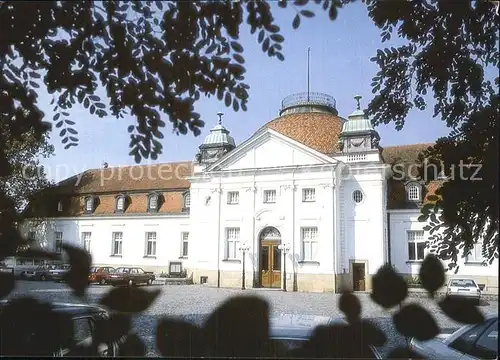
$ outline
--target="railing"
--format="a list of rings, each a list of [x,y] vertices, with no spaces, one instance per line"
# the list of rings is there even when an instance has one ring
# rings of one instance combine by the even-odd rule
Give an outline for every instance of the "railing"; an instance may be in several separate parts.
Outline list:
[[[336,100],[331,96],[327,94],[315,92],[304,92],[290,95],[284,98],[281,103],[281,111],[291,107],[299,106],[306,105],[304,106],[310,105],[323,106],[332,109],[336,109]]]

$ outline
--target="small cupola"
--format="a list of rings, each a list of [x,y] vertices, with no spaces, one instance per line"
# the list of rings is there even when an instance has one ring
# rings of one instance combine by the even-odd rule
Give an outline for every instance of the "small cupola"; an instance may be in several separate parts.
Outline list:
[[[219,118],[217,125],[209,131],[210,132],[199,147],[199,151],[196,157],[197,162],[201,164],[209,164],[216,161],[228,152],[232,150],[236,147],[234,139],[230,136],[230,132],[222,125],[222,120],[223,112],[217,114]]]
[[[360,101],[362,97],[358,94],[354,98],[357,102],[357,107],[355,111],[348,116],[348,120],[343,125],[339,141],[339,149],[344,153],[360,152],[380,149],[379,148],[379,144],[380,138],[373,126],[365,111],[361,109]]]

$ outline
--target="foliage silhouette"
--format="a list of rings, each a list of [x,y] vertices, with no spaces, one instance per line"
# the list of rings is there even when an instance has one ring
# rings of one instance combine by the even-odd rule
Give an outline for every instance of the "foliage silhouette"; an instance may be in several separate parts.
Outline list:
[[[156,327],[156,346],[161,355],[168,357],[259,357],[282,358],[298,357],[315,358],[375,358],[370,346],[380,347],[386,343],[387,337],[377,326],[360,318],[362,310],[360,301],[353,293],[345,292],[339,297],[338,307],[345,315],[348,323],[317,327],[309,340],[301,347],[292,351],[287,351],[269,337],[269,306],[265,300],[254,296],[239,296],[228,299],[213,311],[202,327],[178,319],[166,317],[158,319]],[[10,356],[52,356],[72,334],[71,319],[53,311],[51,305],[28,297],[10,300],[0,313],[1,355]],[[108,344],[117,348],[117,356],[145,357],[146,347],[143,340],[132,329],[132,316],[145,311],[154,303],[161,290],[148,291],[137,288],[118,287],[111,290],[101,298],[100,303],[111,310],[110,320],[101,320],[96,323],[92,344],[73,348],[71,356],[97,356],[100,344]],[[403,304],[407,296],[407,291],[396,296],[382,296],[382,292],[392,292],[386,283],[401,286],[399,276],[391,268],[381,267],[374,278],[372,297],[377,300],[385,299],[378,304],[384,307],[393,307],[397,298],[401,308],[392,316],[396,330],[404,336],[425,340],[435,337],[440,331],[430,312],[415,304]],[[438,302],[441,309],[454,320],[469,324],[482,322],[484,318],[474,302],[445,298]],[[66,245],[62,248],[68,253],[74,280],[72,289],[80,290],[81,280],[88,277],[87,262],[91,255]],[[0,276],[0,293],[4,298],[12,289],[14,275],[5,273]],[[391,351],[387,358],[413,358],[417,357],[406,347],[399,347]],[[444,278],[444,268],[432,265],[437,259],[430,253],[425,260],[428,269],[434,269],[436,278]],[[428,290],[430,296],[437,291],[434,281]],[[33,340],[30,334],[43,334]],[[47,324],[51,324],[51,331],[46,331]],[[87,290],[87,283],[82,290]]]
[[[396,273],[392,266],[386,264],[381,267],[373,277],[372,281],[373,285],[373,290],[370,296],[373,301],[385,308],[391,308],[401,303],[406,297],[408,293],[407,284],[405,280],[400,275]]]
[[[445,284],[445,272],[442,263],[438,258],[431,254],[429,254],[424,260],[419,270],[419,277],[421,281],[422,285],[429,293],[433,298],[435,293]]]
[[[500,15],[493,1],[462,1],[458,3],[447,1],[396,2],[380,1],[367,1],[369,16],[381,31],[382,43],[397,35],[403,42],[402,46],[380,49],[371,60],[376,63],[380,70],[372,80],[372,92],[376,95],[368,106],[375,125],[394,123],[397,130],[402,130],[408,113],[413,107],[423,111],[432,100],[434,104],[434,117],[438,117],[452,130],[448,136],[438,139],[436,143],[421,155],[421,163],[426,159],[428,164],[437,164],[448,178],[441,186],[431,204],[422,208],[421,221],[430,221],[423,230],[430,231],[429,248],[441,259],[449,262],[449,268],[458,271],[457,261],[460,255],[466,257],[476,242],[483,240],[482,252],[489,264],[498,259],[499,231],[498,182],[498,151],[499,85],[498,68],[500,59],[498,26]],[[423,165],[419,178],[427,182],[436,179],[425,177],[428,167]]]

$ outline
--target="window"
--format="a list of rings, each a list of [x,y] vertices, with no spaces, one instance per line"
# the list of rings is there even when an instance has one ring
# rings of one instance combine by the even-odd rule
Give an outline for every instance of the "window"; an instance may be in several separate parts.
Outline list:
[[[419,231],[407,231],[408,247],[408,261],[423,261],[425,256],[425,250],[427,243],[424,238],[424,231],[419,230]]]
[[[466,262],[471,263],[483,263],[485,259],[482,254],[482,243],[476,243],[471,250],[470,254],[466,256]]]
[[[29,231],[31,232],[28,232],[27,238],[28,242],[35,242],[36,240],[36,233],[33,231]]]
[[[275,203],[276,201],[276,190],[265,190],[264,193],[264,203]]]
[[[230,204],[239,204],[239,192],[231,191],[229,193],[228,191],[228,196],[227,203]]]
[[[58,204],[58,212],[62,212],[63,210],[63,205],[61,201],[59,201]]]
[[[184,195],[184,209],[189,209],[190,207],[190,192],[186,192]]]
[[[159,195],[157,194],[150,194],[148,200],[148,210],[151,211],[158,211],[159,205]]]
[[[62,251],[63,234],[64,233],[60,231],[56,231],[55,234],[55,252],[57,253],[61,253]]]
[[[91,332],[91,328],[89,318],[78,318],[73,320],[74,330],[74,339],[77,344],[91,338],[92,334]]]
[[[153,257],[156,256],[156,239],[157,235],[156,232],[146,232],[146,248],[145,255]]]
[[[85,211],[88,213],[93,211],[94,205],[94,200],[91,196],[85,198]]]
[[[189,233],[187,232],[183,232],[181,235],[181,257],[188,257],[188,249]]]
[[[315,189],[313,188],[305,188],[307,189],[303,189],[302,193],[303,197],[303,202],[314,202],[315,200]]]
[[[125,196],[121,195],[120,194],[117,198],[116,203],[116,211],[119,212],[123,212],[125,209]]]
[[[240,229],[238,228],[226,228],[226,259],[238,259],[239,255],[239,245]]]
[[[353,201],[356,203],[361,203],[363,200],[363,193],[359,190],[355,190],[352,195]]]
[[[498,323],[496,319],[496,324],[490,320],[476,325],[452,342],[449,346],[453,349],[459,352],[474,356],[478,356],[483,345],[487,349],[488,335],[492,337],[495,345],[494,350],[497,350]],[[483,355],[478,358],[488,358],[495,359],[496,354],[492,357],[484,356],[488,353],[483,351]],[[486,339],[483,337],[486,336]]]
[[[316,259],[318,247],[317,236],[317,227],[305,227],[301,229],[302,251],[302,261],[315,261]]]
[[[92,232],[82,232],[82,237],[84,249],[87,251],[90,251],[91,233]]]
[[[419,185],[415,184],[408,186],[408,199],[411,201],[419,201],[420,199],[420,190]]]
[[[112,235],[112,255],[115,256],[120,256],[122,255],[122,251],[123,233],[121,232],[113,232]]]
[[[480,336],[472,350],[469,354],[480,359],[496,359],[498,354],[498,320],[495,320],[485,332]]]

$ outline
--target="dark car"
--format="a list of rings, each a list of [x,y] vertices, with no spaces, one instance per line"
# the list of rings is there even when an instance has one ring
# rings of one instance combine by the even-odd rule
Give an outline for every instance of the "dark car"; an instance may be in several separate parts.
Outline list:
[[[63,281],[66,274],[69,270],[70,269],[70,265],[62,264],[64,265],[57,265],[51,269],[47,272],[47,278],[54,281],[58,282],[62,282]]]
[[[0,272],[5,273],[9,273],[14,274],[14,268],[11,267],[7,267],[4,263],[0,263]]]
[[[96,305],[92,305],[61,303],[53,303],[52,306],[53,311],[67,316],[70,318],[73,331],[68,331],[68,338],[61,338],[56,340],[58,350],[54,352],[53,357],[70,356],[78,356],[78,347],[84,345],[91,345],[97,322],[102,321],[106,321],[110,319],[110,313],[105,309]],[[3,299],[0,303],[0,332],[7,335],[0,337],[0,352],[3,356],[7,348],[12,351],[18,354],[22,354],[23,349],[29,349],[33,351],[33,344],[37,339],[46,338],[46,333],[32,333],[22,338],[16,337],[16,342],[15,349],[12,348],[12,339],[9,338],[8,333],[14,324],[5,322],[2,312],[9,301]],[[119,342],[115,342],[108,344],[100,344],[97,348],[97,356],[112,357],[118,356],[119,348]],[[47,324],[47,328],[40,327],[40,332],[50,331],[51,324]],[[11,342],[7,344],[3,342]]]
[[[31,280],[45,281],[49,279],[49,270],[54,269],[55,269],[56,265],[41,265],[34,269],[32,269],[26,270],[21,273],[21,278]]]
[[[113,286],[120,285],[127,285],[131,286],[140,284],[144,284],[151,285],[155,279],[155,276],[153,272],[145,272],[142,268],[136,267],[119,267],[112,273],[108,275],[107,282]]]
[[[89,284],[93,283],[97,283],[101,285],[106,285],[108,282],[109,275],[113,273],[116,270],[112,267],[93,267],[90,271],[88,278]]]
[[[271,351],[273,354],[272,358],[308,358],[307,353],[302,352],[302,350],[311,338],[315,330],[319,326],[347,325],[347,322],[341,318],[334,318],[326,316],[322,316],[298,314],[282,314],[272,313],[269,318],[269,334],[271,342]],[[181,316],[182,319],[198,327],[203,327],[205,322],[211,315],[209,314],[191,314]],[[367,346],[366,352],[362,358],[377,359],[383,359],[384,357],[375,346],[371,344]]]

